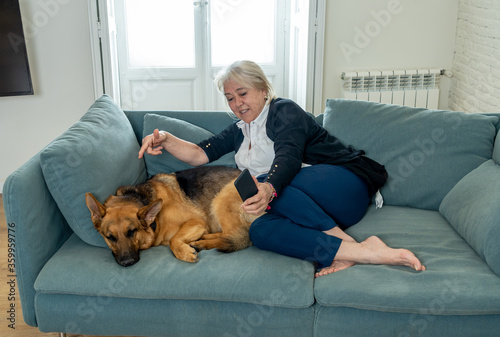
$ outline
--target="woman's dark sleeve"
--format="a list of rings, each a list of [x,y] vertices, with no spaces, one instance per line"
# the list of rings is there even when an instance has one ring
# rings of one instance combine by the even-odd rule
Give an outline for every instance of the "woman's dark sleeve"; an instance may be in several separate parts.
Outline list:
[[[269,138],[274,142],[275,157],[267,177],[266,181],[272,184],[279,196],[282,189],[289,184],[301,168],[303,160],[304,152],[310,130],[312,126],[311,123],[317,123],[304,110],[291,100],[281,100],[274,103],[270,110],[266,127]]]
[[[240,139],[242,136],[241,132],[236,123],[232,123],[228,127],[218,134],[211,137],[197,144],[201,148],[203,149],[207,156],[210,162],[214,161],[218,159],[224,155],[232,151],[236,151],[236,146],[238,146],[238,142],[241,143]]]

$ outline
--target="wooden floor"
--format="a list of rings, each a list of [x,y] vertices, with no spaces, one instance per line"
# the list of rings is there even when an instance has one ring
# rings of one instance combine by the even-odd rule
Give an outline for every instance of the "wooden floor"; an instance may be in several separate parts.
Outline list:
[[[12,273],[8,271],[8,233],[2,196],[0,193],[0,279],[0,336],[5,337],[58,337],[59,333],[43,333],[38,330],[38,328],[31,327],[25,324],[22,317],[22,311],[17,285],[13,293],[10,286],[7,282],[13,278],[9,277]],[[15,330],[9,327],[10,322],[7,320],[11,315],[6,312],[10,309],[11,305],[15,305]],[[67,337],[82,337],[82,335],[74,335],[68,334]],[[13,294],[15,298],[14,300],[8,300],[12,295]]]

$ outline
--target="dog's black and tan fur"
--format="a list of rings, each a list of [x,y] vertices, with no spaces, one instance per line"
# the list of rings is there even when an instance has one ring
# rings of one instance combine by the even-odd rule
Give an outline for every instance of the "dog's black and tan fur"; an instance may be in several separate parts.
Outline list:
[[[240,206],[242,201],[233,183],[241,171],[236,168],[207,166],[168,174],[158,174],[143,184],[118,188],[115,196],[110,196],[102,206],[91,193],[86,193],[86,202],[91,214],[92,222],[111,249],[116,260],[121,266],[130,266],[139,261],[139,251],[160,245],[169,245],[173,253],[178,259],[189,262],[194,262],[198,260],[197,250],[215,248],[224,252],[231,252],[243,249],[251,245],[248,232],[250,224],[256,217],[245,213]]]

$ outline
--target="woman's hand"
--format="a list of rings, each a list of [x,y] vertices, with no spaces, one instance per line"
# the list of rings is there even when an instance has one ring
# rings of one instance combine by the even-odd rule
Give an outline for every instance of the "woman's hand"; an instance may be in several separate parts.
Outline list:
[[[261,215],[267,210],[269,201],[273,195],[273,191],[270,185],[266,183],[259,183],[256,178],[252,176],[258,188],[258,193],[252,197],[247,199],[241,206],[246,213],[254,215]]]
[[[145,153],[152,155],[158,155],[162,153],[163,146],[163,142],[167,140],[167,133],[163,131],[160,132],[158,129],[155,129],[153,133],[143,138],[142,143],[141,149],[140,149],[138,158],[141,159]]]

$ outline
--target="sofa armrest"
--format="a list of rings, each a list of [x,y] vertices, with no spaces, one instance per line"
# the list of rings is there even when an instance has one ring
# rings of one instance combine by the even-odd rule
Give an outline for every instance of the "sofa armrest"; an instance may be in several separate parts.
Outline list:
[[[72,232],[59,210],[57,205],[46,186],[40,165],[39,154],[31,159],[7,178],[3,188],[3,199],[6,218],[9,230],[9,237],[14,240],[15,258],[14,264],[24,320],[28,325],[37,326],[34,304],[35,296],[34,283],[40,271],[46,263],[68,238]]]

